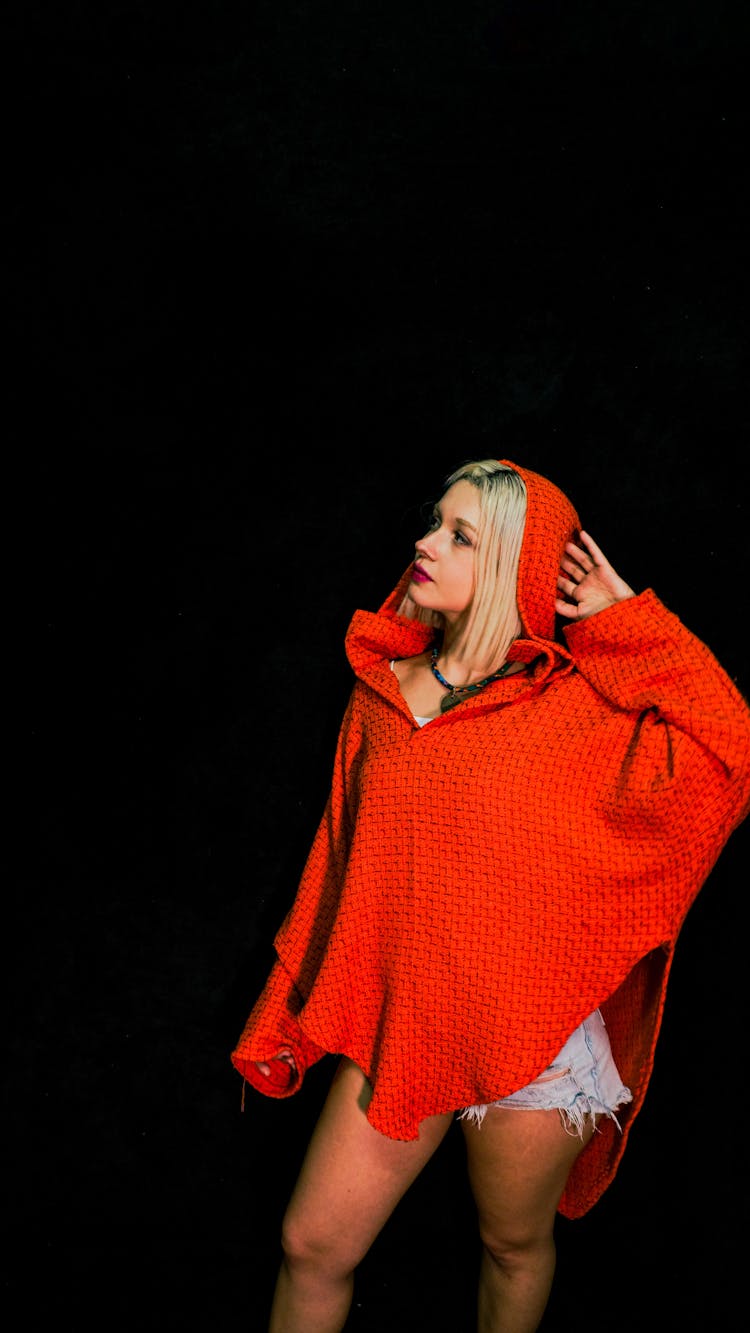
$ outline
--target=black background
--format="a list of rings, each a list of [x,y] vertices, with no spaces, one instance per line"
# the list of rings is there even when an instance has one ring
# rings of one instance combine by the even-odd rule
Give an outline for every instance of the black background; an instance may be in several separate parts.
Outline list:
[[[123,3],[17,4],[3,21],[11,102],[6,170],[8,328],[6,489],[11,685],[7,973],[5,1290],[20,1328],[44,1317],[80,1324],[264,1328],[278,1259],[278,1222],[333,1065],[316,1066],[299,1097],[279,1104],[250,1093],[244,1114],[229,1054],[270,965],[272,935],[288,906],[325,798],[336,731],[350,685],[342,638],[354,606],[377,606],[408,562],[424,504],[450,469],[471,456],[509,457],[546,473],[570,494],[586,525],[634,587],[651,586],[717,654],[747,694],[747,10],[740,2],[499,0],[495,3]],[[744,826],[732,838],[682,931],[651,1091],[614,1184],[587,1218],[559,1225],[559,1276],[543,1329],[733,1328],[746,1301],[736,1211],[743,1206],[744,945],[741,919],[749,847]],[[420,1178],[361,1269],[351,1328],[471,1333],[477,1238],[456,1133]]]

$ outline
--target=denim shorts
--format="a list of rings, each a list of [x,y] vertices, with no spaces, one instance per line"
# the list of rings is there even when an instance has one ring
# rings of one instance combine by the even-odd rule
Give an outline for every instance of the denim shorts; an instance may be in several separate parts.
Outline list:
[[[619,1107],[632,1101],[632,1093],[622,1082],[613,1057],[605,1024],[600,1011],[596,1009],[570,1036],[553,1062],[532,1083],[493,1103],[476,1105],[465,1108],[458,1113],[458,1118],[468,1120],[480,1127],[488,1108],[557,1110],[567,1131],[582,1136],[586,1117],[590,1115],[595,1126],[597,1116],[608,1116],[620,1128],[615,1112]]]

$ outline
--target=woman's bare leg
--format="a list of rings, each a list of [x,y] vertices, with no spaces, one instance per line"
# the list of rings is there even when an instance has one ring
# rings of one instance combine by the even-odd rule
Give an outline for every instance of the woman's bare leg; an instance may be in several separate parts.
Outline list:
[[[421,1123],[419,1140],[408,1142],[393,1141],[372,1128],[364,1116],[373,1091],[361,1070],[348,1059],[342,1060],[310,1142],[283,1224],[283,1260],[274,1294],[269,1333],[340,1333],[351,1306],[354,1272],[395,1207],[442,1140],[453,1119],[452,1113],[431,1117]]]
[[[535,1333],[548,1302],[556,1263],[554,1229],[557,1207],[572,1165],[594,1131],[587,1119],[583,1139],[566,1131],[557,1110],[489,1108],[480,1128],[468,1121],[461,1121],[466,1143],[470,1183],[477,1206],[480,1234],[483,1243],[478,1302],[478,1333]]]

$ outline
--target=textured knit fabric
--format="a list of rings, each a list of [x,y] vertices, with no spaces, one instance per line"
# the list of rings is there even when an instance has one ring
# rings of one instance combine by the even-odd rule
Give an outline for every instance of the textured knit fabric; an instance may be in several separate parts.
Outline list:
[[[607,1120],[574,1165],[559,1211],[572,1218],[591,1208],[613,1178],[649,1083],[675,943],[686,913],[750,802],[750,708],[712,653],[649,589],[578,623],[558,623],[554,606],[561,553],[580,523],[567,498],[547,480],[512,463],[527,484],[528,508],[519,572],[518,601],[525,632],[508,654],[527,665],[420,728],[401,694],[389,661],[419,654],[433,641],[435,630],[398,614],[412,566],[377,612],[355,611],[345,640],[355,681],[340,729],[329,797],[293,904],[275,939],[277,960],[231,1057],[235,1068],[260,1091],[281,1097],[297,1091],[307,1067],[326,1053],[346,1054],[363,1069],[374,1089],[366,1118],[382,1134],[405,1142],[417,1137],[423,1117],[505,1097],[538,1077],[584,1017],[601,1007],[620,1075],[634,1093],[617,1126]],[[252,1063],[271,1059],[284,1045],[292,1048],[299,1073],[276,1061],[270,1082]]]

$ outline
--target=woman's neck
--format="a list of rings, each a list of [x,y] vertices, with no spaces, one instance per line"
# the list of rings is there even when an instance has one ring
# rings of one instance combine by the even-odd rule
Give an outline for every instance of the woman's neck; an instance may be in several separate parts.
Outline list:
[[[446,631],[438,645],[437,663],[442,674],[456,686],[465,686],[486,678],[504,665],[505,658],[494,661],[482,662],[473,658],[467,653],[465,641],[462,635],[452,635]]]

